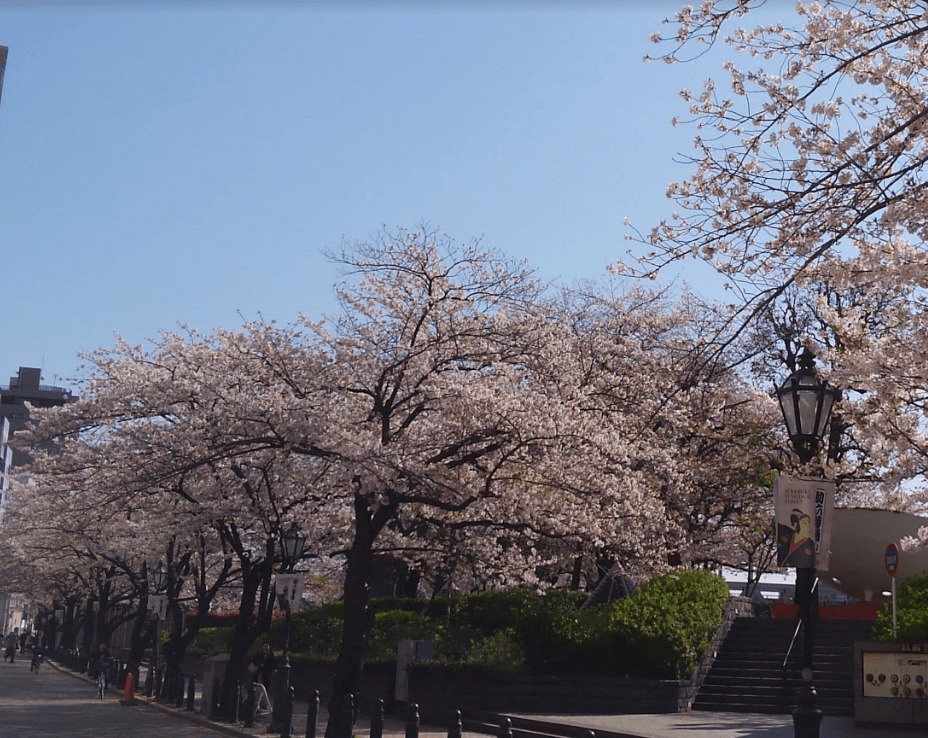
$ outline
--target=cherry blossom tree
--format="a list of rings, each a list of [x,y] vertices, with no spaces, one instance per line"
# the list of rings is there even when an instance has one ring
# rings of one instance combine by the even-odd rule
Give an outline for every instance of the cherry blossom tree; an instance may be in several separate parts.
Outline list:
[[[729,43],[745,63],[725,62],[726,86],[710,78],[700,93],[682,92],[697,132],[694,153],[685,158],[695,171],[688,179],[671,185],[667,193],[679,210],[641,240],[647,247],[636,273],[652,274],[672,263],[691,258],[700,259],[725,278],[742,298],[733,319],[736,331],[793,284],[872,285],[905,291],[923,285],[926,259],[917,239],[924,238],[924,144],[922,140],[926,89],[922,38],[928,30],[922,4],[915,2],[818,2],[799,4],[796,11],[778,5],[783,21],[736,29],[763,1],[709,2],[679,11],[670,33],[654,38],[674,47],[661,58],[674,62],[713,43]]]
[[[719,1],[684,7],[654,39],[664,47],[663,61],[685,61],[715,46],[729,45],[734,55],[699,92],[682,91],[690,112],[674,122],[695,125],[694,151],[683,158],[691,174],[667,189],[677,211],[650,232],[635,236],[641,249],[625,272],[652,278],[670,265],[697,260],[716,272],[731,290],[726,322],[714,335],[715,346],[724,347],[745,336],[797,291],[808,299],[825,328],[816,336],[799,336],[799,341],[818,338],[823,369],[844,392],[840,408],[844,429],[853,427],[853,451],[833,473],[860,480],[852,496],[891,505],[922,503],[923,493],[912,494],[925,470],[924,360],[925,356],[924,304],[928,257],[922,244],[926,234],[926,156],[925,139],[928,20],[922,3],[830,0],[802,3],[793,8],[757,0]]]
[[[334,731],[346,696],[359,692],[370,615],[368,593],[375,556],[388,553],[423,571],[448,571],[456,565],[458,581],[493,586],[550,584],[578,561],[619,560],[642,571],[710,559],[726,530],[755,503],[756,484],[739,450],[763,437],[773,404],[755,404],[750,389],[720,362],[707,375],[701,305],[677,306],[649,291],[553,295],[526,267],[476,243],[461,245],[437,233],[400,231],[332,255],[346,271],[337,291],[342,310],[333,320],[304,318],[290,326],[255,321],[236,331],[169,333],[145,347],[125,344],[92,354],[90,374],[79,403],[40,412],[30,443],[56,438],[59,452],[40,457],[31,473],[35,490],[79,497],[83,507],[116,505],[126,521],[124,537],[149,565],[164,557],[164,540],[191,546],[208,530],[219,570],[237,578],[241,600],[226,685],[232,685],[251,641],[267,627],[272,612],[277,536],[296,522],[308,536],[308,555],[344,562],[344,631],[335,671],[329,731]]]
[[[124,345],[96,355],[98,373],[88,383],[86,401],[56,412],[36,412],[37,428],[23,440],[36,445],[44,438],[57,438],[53,453],[39,453],[29,471],[29,487],[14,492],[11,512],[26,546],[35,551],[45,536],[57,551],[63,545],[80,546],[89,559],[107,562],[133,582],[138,603],[136,655],[153,632],[142,627],[151,588],[146,570],[159,562],[166,562],[168,606],[173,626],[166,653],[169,676],[178,672],[184,649],[196,635],[197,625],[181,628],[183,605],[192,601],[203,615],[224,587],[237,580],[243,616],[236,623],[233,673],[240,668],[253,638],[269,626],[274,607],[272,581],[276,524],[260,514],[262,506],[273,508],[276,486],[273,459],[239,456],[220,464],[216,442],[210,452],[186,435],[185,422],[200,430],[195,390],[206,391],[213,388],[181,382],[182,372],[192,367],[177,360],[178,342],[167,340],[161,351],[157,368]],[[185,345],[184,360],[202,356],[201,347]],[[85,627],[85,635],[98,631],[104,621],[101,607],[98,627]],[[106,372],[120,379],[107,381]]]

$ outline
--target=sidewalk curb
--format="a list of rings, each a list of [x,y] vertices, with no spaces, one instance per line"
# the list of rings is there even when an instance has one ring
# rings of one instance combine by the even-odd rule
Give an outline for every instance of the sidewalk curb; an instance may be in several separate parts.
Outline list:
[[[198,713],[184,710],[155,702],[150,698],[145,697],[137,698],[138,704],[187,722],[193,723],[217,732],[242,738],[255,738],[255,733],[246,732],[228,724],[215,722]]]
[[[126,707],[133,707],[142,706],[157,711],[220,733],[241,738],[255,738],[256,733],[248,732],[238,729],[228,724],[217,723],[195,712],[190,712],[177,708],[155,702],[152,698],[141,696],[136,693],[134,704],[125,704]],[[46,664],[56,669],[57,671],[92,684],[93,680],[86,676],[72,671],[52,660],[47,658]]]

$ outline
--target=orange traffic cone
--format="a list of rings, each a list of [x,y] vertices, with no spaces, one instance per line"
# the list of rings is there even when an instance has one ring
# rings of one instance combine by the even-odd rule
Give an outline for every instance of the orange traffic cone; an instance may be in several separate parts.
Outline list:
[[[126,676],[126,678],[122,700],[119,702],[125,706],[133,706],[137,704],[137,700],[135,699],[133,674],[130,671]]]

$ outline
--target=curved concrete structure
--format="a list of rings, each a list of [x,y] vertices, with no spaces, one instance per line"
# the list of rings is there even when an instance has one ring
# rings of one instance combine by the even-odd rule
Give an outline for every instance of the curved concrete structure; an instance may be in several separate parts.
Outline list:
[[[884,510],[853,508],[837,508],[835,512],[831,543],[831,552],[828,572],[819,572],[820,579],[846,594],[861,600],[881,602],[890,599],[891,579],[886,572],[884,558],[887,545],[892,542],[898,544],[901,538],[916,535],[919,528],[928,526],[928,517]],[[899,580],[928,570],[928,547],[906,552],[899,546],[900,552],[898,568],[896,576]]]

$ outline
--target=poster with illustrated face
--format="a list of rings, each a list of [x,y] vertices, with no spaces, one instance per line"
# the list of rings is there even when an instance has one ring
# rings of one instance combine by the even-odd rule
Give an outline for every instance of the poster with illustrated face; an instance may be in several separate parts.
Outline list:
[[[282,598],[288,602],[291,609],[299,611],[300,607],[299,604],[303,594],[305,586],[305,575],[301,573],[295,574],[278,574],[275,581],[275,586],[278,598]]]
[[[830,541],[834,507],[835,482],[826,479],[793,477],[781,474],[774,483],[774,496],[777,542],[778,567],[812,568],[822,571],[828,571]]]

